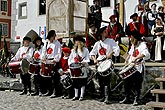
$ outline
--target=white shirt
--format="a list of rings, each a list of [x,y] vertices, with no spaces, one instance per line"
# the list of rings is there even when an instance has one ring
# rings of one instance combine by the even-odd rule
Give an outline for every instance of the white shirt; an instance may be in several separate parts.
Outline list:
[[[95,55],[94,56],[98,55],[97,61],[98,60],[102,60],[102,58],[104,58],[113,52],[115,53],[112,55],[117,56],[118,56],[120,52],[120,49],[118,45],[113,39],[107,38],[103,41],[101,41],[101,40],[96,42],[91,52],[90,51],[90,56],[91,56]]]
[[[139,55],[143,55],[142,54],[146,57],[143,58],[143,60],[148,60],[150,58],[150,54],[147,47],[145,42],[141,42],[138,47],[134,48],[134,45],[132,45],[130,50],[129,53],[130,57],[128,61],[130,63],[131,63],[133,59]],[[142,71],[142,63],[139,63],[135,66],[137,70],[141,73]]]
[[[55,39],[53,43],[50,43],[50,41],[44,43],[43,51],[42,52],[41,59],[45,58],[48,59],[52,59],[56,61],[54,62],[59,62],[60,60],[62,51],[61,50],[61,43],[60,45],[59,41],[56,40]]]
[[[73,48],[72,50],[68,60],[68,65],[73,64],[71,63],[76,63],[78,55],[80,58],[80,60],[83,60],[78,62],[83,62],[87,63],[90,62],[89,53],[88,49],[84,47],[83,48],[83,52],[81,52],[78,48],[77,52],[77,54]],[[78,57],[78,59],[79,59],[79,58]]]
[[[32,58],[33,50],[33,48],[28,46],[29,47],[22,46],[24,47],[20,47],[17,52],[15,56],[15,57],[12,58],[12,60],[17,60],[21,58],[25,58],[28,59]]]
[[[36,60],[41,60],[42,50],[43,50],[43,46],[40,46],[42,47],[38,50],[39,49],[35,50],[34,49],[33,58]]]

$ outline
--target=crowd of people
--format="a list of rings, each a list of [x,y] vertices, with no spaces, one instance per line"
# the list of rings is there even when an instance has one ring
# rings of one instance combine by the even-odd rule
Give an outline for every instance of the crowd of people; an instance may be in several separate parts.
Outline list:
[[[11,60],[10,62],[29,62],[28,71],[24,70],[24,67],[22,67],[20,75],[22,81],[23,87],[23,92],[19,95],[24,95],[26,94],[34,96],[38,95],[41,96],[49,96],[52,98],[62,96],[62,98],[70,98],[74,101],[77,100],[81,101],[84,100],[84,96],[87,83],[90,71],[89,65],[95,65],[97,71],[96,73],[99,83],[100,89],[100,101],[109,104],[110,89],[111,77],[114,70],[113,63],[120,62],[120,49],[119,44],[123,42],[121,42],[121,37],[127,35],[129,39],[129,44],[128,55],[125,61],[126,66],[122,68],[132,69],[126,73],[120,72],[119,77],[123,79],[124,83],[125,98],[118,103],[130,103],[132,94],[134,99],[133,105],[139,105],[141,90],[143,79],[144,65],[144,61],[150,59],[150,52],[144,38],[148,35],[147,30],[154,36],[154,44],[152,48],[151,58],[155,61],[162,61],[164,56],[163,57],[164,36],[164,22],[162,18],[164,18],[159,7],[159,13],[155,11],[156,7],[156,3],[151,5],[152,10],[151,11],[147,2],[143,5],[140,0],[136,8],[137,8],[138,12],[133,13],[129,18],[133,20],[126,27],[125,32],[122,26],[119,22],[118,14],[110,15],[109,20],[110,20],[108,25],[101,25],[102,17],[101,12],[101,8],[99,5],[99,0],[94,0],[94,4],[91,8],[90,19],[95,19],[94,16],[97,16],[98,19],[89,21],[89,33],[85,35],[76,34],[76,32],[71,32],[69,40],[64,44],[61,39],[56,39],[56,34],[55,30],[50,30],[47,35],[46,41],[43,44],[41,37],[37,37],[32,41],[31,37],[27,36],[23,37],[23,46],[19,48],[15,56]],[[32,75],[34,79],[35,91],[36,92],[32,93],[31,86],[31,79]],[[119,4],[118,3],[115,8],[119,8]],[[30,46],[31,40],[34,46]],[[145,22],[147,20],[147,26],[146,28]],[[9,62],[9,66],[15,66],[11,65]],[[104,68],[108,67],[108,69]]]

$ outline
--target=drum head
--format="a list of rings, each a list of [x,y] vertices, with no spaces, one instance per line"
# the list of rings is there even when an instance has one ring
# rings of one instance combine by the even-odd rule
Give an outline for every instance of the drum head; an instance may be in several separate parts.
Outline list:
[[[21,63],[20,66],[21,64],[21,69],[23,73],[23,74],[28,73],[29,67],[29,61],[26,59],[22,59]]]
[[[135,65],[132,63],[130,64],[124,68],[123,67],[122,71],[119,72],[119,74],[123,74],[124,73],[133,67]]]
[[[98,69],[97,67],[98,72],[104,72],[108,70],[112,65],[112,61],[109,59],[110,60],[106,60],[101,63],[98,67]]]

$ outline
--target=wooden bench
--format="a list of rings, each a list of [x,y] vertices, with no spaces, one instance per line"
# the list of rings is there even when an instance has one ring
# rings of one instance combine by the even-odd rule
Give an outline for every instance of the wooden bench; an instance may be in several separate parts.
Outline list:
[[[160,108],[165,109],[165,103],[161,102],[150,102],[145,105],[152,107],[153,108]]]

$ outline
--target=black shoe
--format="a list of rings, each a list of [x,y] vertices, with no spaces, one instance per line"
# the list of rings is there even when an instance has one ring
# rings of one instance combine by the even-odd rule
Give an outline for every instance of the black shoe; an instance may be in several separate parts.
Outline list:
[[[31,96],[31,93],[29,92],[28,91],[27,96]]]
[[[40,91],[39,94],[40,97],[43,96],[43,95]]]
[[[137,102],[137,97],[135,97],[133,104],[133,106],[135,106],[139,105],[138,100]]]
[[[110,102],[108,98],[109,97],[105,97],[104,103],[106,104],[110,104]]]
[[[72,101],[78,100],[78,97],[74,97],[73,96]]]
[[[20,95],[26,95],[27,93],[27,91],[23,90],[24,91],[19,94]]]
[[[39,95],[39,92],[35,92],[30,95],[33,96]]]
[[[79,101],[83,101],[84,99],[85,98],[81,97],[80,96]]]
[[[100,99],[99,102],[104,102],[105,98],[106,97],[104,97]]]
[[[122,101],[118,102],[121,104],[129,104],[130,102],[126,96]]]
[[[56,98],[58,96],[54,94],[53,94],[49,97],[52,98]]]

